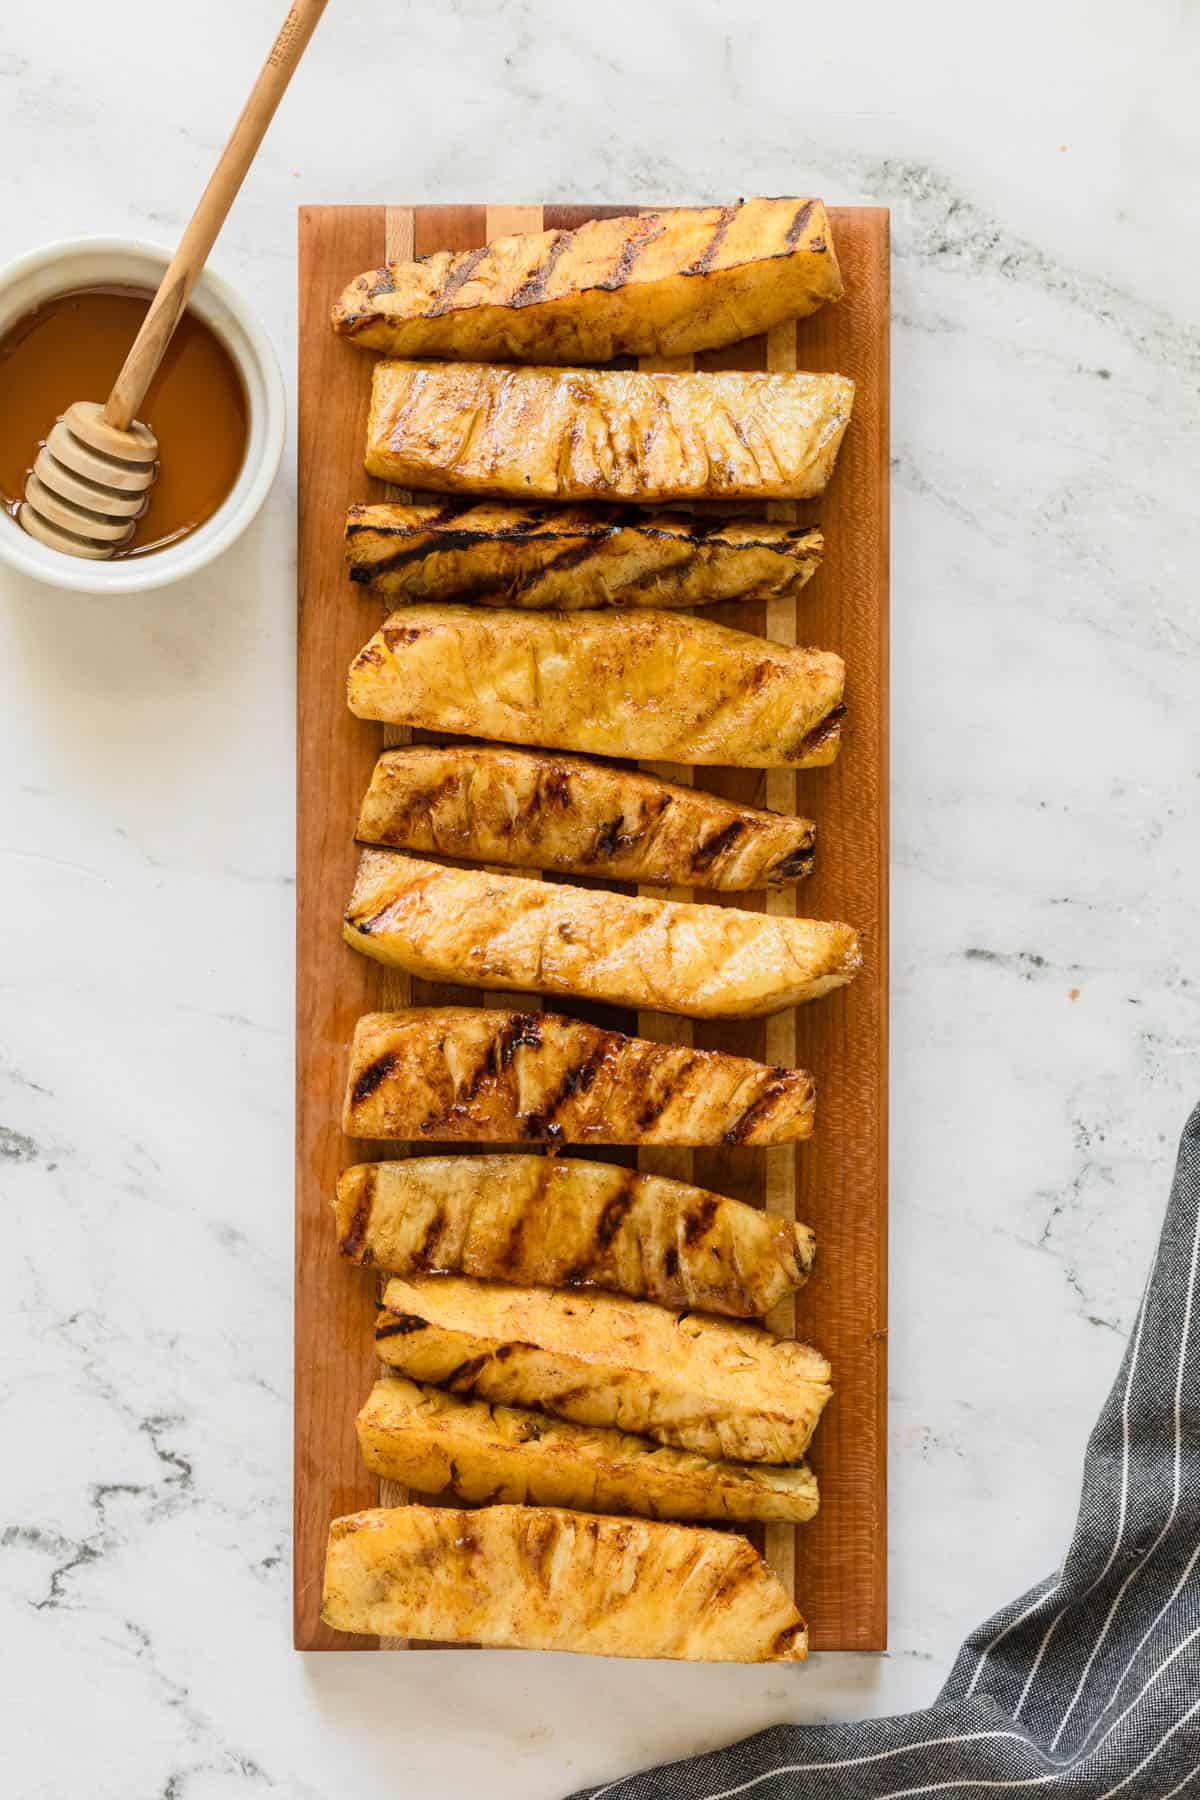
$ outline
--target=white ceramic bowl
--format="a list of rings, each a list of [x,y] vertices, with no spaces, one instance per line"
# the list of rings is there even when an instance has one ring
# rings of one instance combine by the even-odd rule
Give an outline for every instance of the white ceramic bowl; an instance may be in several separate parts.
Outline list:
[[[208,521],[181,541],[144,557],[96,562],[66,556],[29,537],[7,511],[0,511],[0,558],[22,572],[59,589],[105,594],[155,590],[195,573],[233,543],[257,515],[278,472],[286,425],[286,396],[277,357],[267,335],[249,307],[223,279],[206,270],[195,287],[188,305],[221,339],[239,369],[248,399],[249,431],[244,462],[233,490]],[[0,269],[0,335],[35,306],[59,294],[84,287],[114,284],[156,289],[171,256],[158,247],[132,239],[87,237],[52,244]],[[80,399],[103,399],[104,395],[79,395]]]

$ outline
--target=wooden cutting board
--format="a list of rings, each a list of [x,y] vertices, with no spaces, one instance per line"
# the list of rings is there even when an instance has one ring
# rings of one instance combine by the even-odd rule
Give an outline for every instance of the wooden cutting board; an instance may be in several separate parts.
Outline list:
[[[733,799],[803,813],[818,820],[817,873],[792,896],[729,895],[732,904],[848,919],[864,932],[867,965],[852,988],[770,1020],[720,1024],[563,1006],[619,1028],[813,1069],[819,1086],[815,1138],[798,1148],[605,1152],[800,1218],[817,1230],[818,1265],[811,1283],[770,1321],[774,1329],[808,1338],[831,1357],[835,1389],[810,1457],[821,1481],[822,1509],[812,1524],[749,1531],[794,1591],[817,1649],[881,1650],[886,1644],[886,1451],[889,253],[887,212],[853,207],[830,214],[847,298],[794,325],[695,359],[695,367],[839,370],[858,384],[853,416],[828,493],[818,502],[772,509],[777,516],[821,521],[826,531],[826,563],[797,601],[705,609],[726,624],[840,652],[846,662],[848,715],[839,760],[817,772],[695,770],[696,782]],[[342,528],[347,505],[388,495],[361,470],[373,357],[332,336],[327,315],[333,296],[361,270],[443,249],[466,250],[508,231],[573,228],[618,206],[305,207],[299,215],[299,408],[296,1319],[294,1599],[297,1649],[402,1648],[329,1631],[319,1620],[324,1545],[331,1517],[402,1498],[366,1474],[358,1455],[353,1420],[377,1373],[372,1331],[376,1281],[337,1257],[329,1205],[338,1171],[349,1162],[398,1153],[396,1147],[345,1140],[339,1122],[349,1040],[360,1012],[416,1002],[483,1001],[475,991],[410,981],[343,946],[339,922],[355,869],[354,819],[377,753],[400,735],[352,717],[345,706],[345,670],[380,621],[381,608],[352,589],[343,572]]]

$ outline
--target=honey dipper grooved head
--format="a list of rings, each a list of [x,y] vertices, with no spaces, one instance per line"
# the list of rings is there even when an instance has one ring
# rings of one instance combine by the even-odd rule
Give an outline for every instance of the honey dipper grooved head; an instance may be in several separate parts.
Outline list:
[[[130,540],[157,476],[158,441],[146,426],[135,422],[126,431],[109,424],[99,403],[75,402],[54,426],[28,480],[18,519],[27,532],[47,545],[71,555],[94,559],[106,559]]]

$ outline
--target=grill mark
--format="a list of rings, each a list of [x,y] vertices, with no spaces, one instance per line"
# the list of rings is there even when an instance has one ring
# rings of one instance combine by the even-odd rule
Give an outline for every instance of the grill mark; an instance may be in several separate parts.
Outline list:
[[[525,1214],[519,1211],[514,1220],[504,1247],[498,1254],[496,1260],[497,1268],[513,1270],[523,1266],[524,1235],[526,1220]]]
[[[425,521],[424,529],[429,530],[439,529],[464,513],[473,509],[475,502],[471,496],[465,497],[452,497],[443,501],[434,515]]]
[[[359,917],[348,911],[343,916],[343,922],[351,929],[362,935],[371,935],[376,926],[386,918],[391,906],[385,906],[369,914]]]
[[[533,534],[541,535],[541,529],[547,522],[544,509],[532,505],[508,527],[502,527],[496,532],[492,534],[506,541],[510,538],[520,541],[526,540]],[[544,535],[553,536],[558,535],[551,530]]]
[[[598,563],[602,555],[601,543],[593,539],[582,542],[571,551],[563,552],[549,559],[518,569],[511,580],[502,584],[495,584],[513,597],[505,603],[517,605],[531,599],[536,606],[536,598],[554,576],[585,565]],[[584,579],[586,584],[589,571],[585,570]],[[602,601],[594,600],[590,603],[597,606]],[[562,603],[551,601],[551,606]],[[538,539],[539,550],[543,540]]]
[[[745,821],[735,818],[725,827],[697,846],[692,855],[691,867],[694,872],[702,872],[711,869],[716,860],[724,855],[747,829]]]
[[[771,1116],[779,1100],[787,1096],[790,1083],[786,1078],[789,1072],[785,1070],[777,1070],[773,1072],[774,1077],[725,1134],[723,1142],[729,1145],[743,1144],[758,1124]]]
[[[678,1277],[680,1265],[679,1252],[675,1246],[669,1246],[665,1252],[663,1258],[663,1270],[667,1279],[673,1281]]]
[[[532,787],[513,816],[506,811],[496,822],[495,829],[501,836],[520,840],[522,836],[527,842],[537,841],[538,823],[542,808],[542,799],[540,783],[536,775]]]
[[[456,1392],[469,1391],[476,1377],[489,1360],[488,1354],[482,1354],[465,1360],[454,1368],[443,1380],[443,1385]]]
[[[506,510],[520,513],[509,523],[487,526],[460,525],[455,535],[474,544],[506,543],[514,541],[525,546],[533,538],[549,541],[586,536],[599,541],[611,536],[616,530],[631,528],[636,521],[627,521],[619,526],[600,517],[576,521],[569,529],[560,529],[542,508],[519,509],[514,506]],[[380,523],[347,525],[347,533],[370,529],[380,535],[411,535],[415,532],[430,531],[478,507],[478,501],[471,496],[450,503],[445,512],[417,525]],[[594,508],[597,515],[603,515],[603,508]]]
[[[550,1577],[553,1555],[558,1536],[558,1528],[554,1519],[544,1516],[532,1515],[529,1520],[525,1535],[525,1559],[530,1576],[547,1596],[550,1591]]]
[[[681,271],[682,275],[704,275],[708,273],[718,249],[738,211],[737,205],[721,207],[718,221],[707,246],[696,261]]]
[[[601,291],[612,291],[621,287],[629,280],[633,267],[644,248],[657,237],[663,235],[666,227],[659,224],[659,214],[647,215],[625,238],[610,277],[596,284]]]
[[[455,576],[452,588],[443,577],[418,589],[418,596],[423,599],[436,598],[452,599],[459,603],[466,603],[493,595],[506,593],[509,589],[509,582],[489,572],[480,575],[473,580]],[[363,574],[352,575],[352,579],[371,585],[391,574],[401,571],[406,563],[426,562],[437,553],[436,547],[419,556],[388,558],[373,566],[367,565]],[[402,581],[399,592],[403,594],[411,592],[408,585]]]
[[[455,295],[469,279],[488,252],[489,247],[485,245],[464,254],[452,269],[432,306],[423,316],[427,319],[438,318],[447,311]]]
[[[352,1093],[352,1103],[357,1106],[369,1099],[381,1085],[394,1071],[398,1059],[394,1052],[387,1052],[361,1071],[354,1083]]]
[[[682,592],[692,575],[699,568],[708,568],[713,564],[712,550],[698,544],[696,548],[683,561],[653,566],[642,576],[624,583],[619,591],[626,597],[635,596],[646,591],[653,592],[656,588],[663,587]]]
[[[709,1604],[715,1606],[726,1600],[749,1581],[753,1580],[757,1573],[757,1559],[740,1558],[731,1566],[714,1587],[710,1595]]]
[[[700,1201],[687,1215],[684,1222],[683,1238],[685,1246],[691,1247],[710,1230],[717,1216],[719,1202],[716,1196],[709,1195]]]
[[[671,1100],[671,1093],[669,1089],[656,1099],[652,1099],[640,1110],[637,1120],[637,1129],[644,1134],[655,1123]]]
[[[605,1204],[596,1225],[594,1234],[596,1247],[601,1250],[608,1249],[624,1221],[632,1205],[632,1194],[627,1190],[610,1196]]]
[[[596,546],[594,542],[586,538],[581,542],[574,543],[567,549],[559,553],[530,573],[527,585],[533,585],[556,573],[561,573],[578,566],[596,554]]]
[[[572,1098],[576,1092],[587,1093],[593,1084],[605,1054],[605,1044],[602,1040],[595,1044],[583,1062],[564,1076],[560,1091],[563,1099]]]
[[[685,1054],[676,1067],[673,1075],[669,1077],[659,1095],[648,1100],[638,1114],[637,1123],[639,1129],[645,1131],[658,1119],[679,1091],[695,1064],[696,1058]],[[652,1058],[656,1062],[666,1062],[665,1058]]]
[[[377,1340],[398,1336],[406,1336],[428,1328],[428,1321],[418,1315],[408,1314],[392,1315],[382,1322],[376,1324],[375,1335]]]
[[[654,442],[663,426],[678,439],[679,435],[673,421],[666,393],[660,387],[652,386],[654,409],[641,435],[640,444],[634,443],[629,461],[639,471],[649,459]]]
[[[402,626],[385,630],[381,634],[388,651],[394,651],[418,640],[423,634],[423,627]]]
[[[541,834],[541,817],[547,803],[559,811],[569,811],[571,803],[568,788],[568,773],[561,766],[545,769],[540,764],[533,772],[533,780],[514,817],[505,814],[498,828],[502,834],[525,838],[528,844],[537,844]]]
[[[558,232],[548,253],[510,298],[508,303],[511,307],[520,308],[537,302],[544,298],[546,286],[557,262],[574,239],[574,232]]]
[[[743,548],[766,550],[788,557],[801,547],[814,555],[820,547],[820,528],[815,526],[783,528],[770,535],[746,537],[735,542],[722,534],[734,523],[753,529],[767,530],[770,522],[759,519],[728,519],[719,515],[710,516],[680,523],[681,530],[668,530],[662,526],[643,525],[644,534],[688,539],[698,545],[714,539],[736,553]]]
[[[640,808],[641,822],[627,821],[623,810],[617,818],[599,828],[589,847],[580,854],[580,864],[602,865],[622,854],[638,849],[639,856],[634,866],[642,868],[653,855],[655,838],[664,816],[673,803],[671,794],[640,794],[635,787],[632,799],[633,806]]]
[[[553,1396],[548,1397],[547,1405],[553,1406],[556,1410],[577,1402],[582,1398],[587,1398],[590,1390],[585,1384],[556,1390]]]
[[[381,509],[355,505],[349,510],[344,535],[351,540],[364,532],[377,537],[418,536],[434,530],[473,509],[477,504],[473,497],[449,497],[434,515],[416,522],[388,523],[368,515]],[[484,538],[494,534],[478,531],[467,533],[473,538]]]
[[[408,376],[402,388],[400,403],[391,415],[387,428],[387,441],[393,445],[403,442],[403,434],[408,425],[411,414],[419,409],[427,383],[425,379],[426,372],[419,367],[414,368],[410,366]]]
[[[631,848],[638,836],[644,836],[644,831],[634,833],[622,832],[621,828],[625,822],[623,814],[599,827],[586,860],[596,862],[611,860],[619,851]]]
[[[487,1049],[477,1063],[469,1081],[461,1093],[461,1097],[455,1100],[451,1109],[451,1114],[461,1114],[475,1101],[483,1087],[489,1082],[498,1079],[505,1065],[496,1066],[495,1045]],[[439,1115],[434,1114],[432,1119],[436,1120]]]
[[[521,1121],[521,1133],[523,1138],[538,1141],[543,1141],[556,1145],[564,1139],[564,1132],[562,1127],[556,1123],[546,1123],[541,1111],[525,1114]]]
[[[419,527],[377,527],[368,525],[347,529],[346,536],[351,539],[364,530],[379,536],[399,536],[413,540],[381,557],[367,556],[350,564],[350,579],[360,583],[370,582],[381,576],[426,560],[435,555],[471,550],[477,543],[490,541],[488,534],[461,530],[453,531],[440,528],[436,520]]]
[[[448,1106],[438,1105],[424,1117],[418,1128],[424,1136],[452,1123],[457,1124],[465,1117],[484,1086],[500,1077],[507,1068],[519,1043],[540,1047],[541,1039],[540,1030],[535,1023],[536,1015],[514,1015],[514,1019],[502,1028],[477,1062],[469,1080],[455,1095]],[[529,1027],[525,1034],[514,1033],[512,1024],[523,1022]]]
[[[434,1214],[427,1227],[421,1243],[413,1258],[414,1266],[421,1269],[428,1269],[434,1258],[434,1249],[440,1237],[445,1219],[445,1208],[439,1203],[435,1208]]]
[[[540,1107],[524,1115],[522,1122],[522,1133],[529,1137],[545,1137],[553,1141],[561,1140],[564,1134],[562,1126],[554,1122],[557,1114],[566,1103],[578,1093],[586,1094],[593,1084],[607,1051],[607,1039],[601,1036],[582,1060],[577,1062],[565,1072],[557,1090],[546,1099]]]
[[[797,878],[810,876],[813,870],[815,859],[813,845],[811,839],[806,843],[776,862],[768,872],[779,878]]]
[[[710,730],[723,713],[736,704],[741,697],[740,692],[720,694],[688,723],[689,734],[694,741]],[[755,689],[759,684],[756,679],[758,669],[765,667],[770,670],[776,666],[768,660],[756,665],[755,675],[751,677],[755,682]],[[781,648],[767,640],[762,640],[764,649]],[[800,754],[797,750],[788,754]]]
[[[848,710],[844,703],[839,703],[833,707],[823,720],[792,749],[787,752],[788,760],[796,760],[819,748],[834,734],[836,728]]]
[[[540,774],[539,789],[542,804],[566,813],[571,808],[570,781],[569,771],[559,765],[545,770]]]
[[[361,1178],[354,1212],[348,1229],[340,1241],[339,1250],[347,1258],[366,1264],[372,1260],[372,1253],[364,1250],[363,1245],[371,1214],[376,1193],[378,1176],[375,1167],[370,1167]]]
[[[497,1068],[502,1072],[508,1069],[512,1062],[517,1048],[524,1046],[537,1049],[541,1048],[543,1042],[541,1022],[538,1014],[529,1013],[525,1014],[513,1014],[497,1034],[496,1045]]]
[[[393,810],[387,825],[383,841],[398,845],[407,844],[413,838],[415,822],[423,816],[433,833],[433,812],[460,791],[461,782],[458,774],[452,771],[439,780],[416,788],[399,803],[393,794],[388,797]]]
[[[772,1644],[772,1653],[776,1655],[783,1655],[791,1652],[797,1641],[803,1634],[806,1628],[804,1622],[800,1620],[798,1624],[783,1628],[776,1636]]]
[[[703,518],[697,517],[690,527],[688,534],[694,542],[700,543],[717,534],[726,522],[719,516],[714,514]]]
[[[793,217],[785,233],[784,241],[788,248],[794,249],[802,234],[814,209],[815,201],[807,200],[802,204]],[[825,248],[822,242],[821,248]]]

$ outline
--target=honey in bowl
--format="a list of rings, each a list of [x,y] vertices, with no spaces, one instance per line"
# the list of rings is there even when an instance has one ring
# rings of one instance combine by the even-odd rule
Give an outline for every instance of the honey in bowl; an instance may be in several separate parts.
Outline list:
[[[230,353],[213,331],[190,310],[184,313],[139,414],[158,439],[160,467],[146,510],[137,520],[133,536],[116,554],[121,557],[146,555],[183,539],[208,519],[232,491],[244,459],[248,435],[248,403],[242,380]],[[83,398],[102,401],[108,394],[142,322],[153,294],[135,288],[99,287],[68,292],[48,300],[11,326],[0,339],[0,503],[15,517],[33,461],[52,424],[74,402]]]

